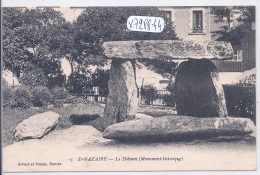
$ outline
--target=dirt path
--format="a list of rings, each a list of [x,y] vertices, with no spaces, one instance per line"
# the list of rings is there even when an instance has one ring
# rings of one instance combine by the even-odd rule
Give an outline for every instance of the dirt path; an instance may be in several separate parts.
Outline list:
[[[125,171],[128,170],[180,170],[185,169],[189,170],[196,169],[242,169],[254,169],[256,162],[256,153],[255,140],[250,137],[246,137],[242,139],[234,138],[227,141],[225,138],[216,140],[206,141],[181,142],[149,143],[121,143],[103,138],[101,133],[91,126],[85,125],[76,125],[64,130],[55,130],[40,140],[33,139],[15,143],[3,149],[3,169],[10,172],[19,171],[84,171],[117,170]],[[87,161],[90,157],[96,157],[97,161]],[[18,163],[25,163],[30,165],[19,166]],[[162,160],[151,160],[148,158],[159,158]],[[100,157],[106,157],[106,161],[102,161]],[[115,161],[119,159],[120,157],[120,161]],[[165,160],[169,158],[170,160]]]

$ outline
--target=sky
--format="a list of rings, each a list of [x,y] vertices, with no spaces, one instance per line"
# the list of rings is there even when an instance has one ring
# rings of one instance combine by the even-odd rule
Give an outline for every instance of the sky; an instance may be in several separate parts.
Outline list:
[[[69,7],[62,7],[58,8],[55,8],[55,10],[59,11],[64,14],[63,15],[63,16],[67,21],[72,22],[77,19],[77,18],[81,13],[84,9],[80,9],[74,10],[76,9],[72,9]]]

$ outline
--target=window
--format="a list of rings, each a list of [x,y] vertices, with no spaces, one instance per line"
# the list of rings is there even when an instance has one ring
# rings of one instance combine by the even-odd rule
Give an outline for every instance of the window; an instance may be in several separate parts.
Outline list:
[[[203,33],[203,20],[202,11],[193,11],[193,20],[192,33]]]
[[[208,20],[205,20],[209,18],[209,9],[207,8],[201,7],[197,7],[195,8],[190,8],[189,11],[189,34],[192,35],[206,35],[207,33],[207,25]]]
[[[242,50],[237,50],[237,52],[234,56],[232,61],[242,61],[243,56],[242,55]]]

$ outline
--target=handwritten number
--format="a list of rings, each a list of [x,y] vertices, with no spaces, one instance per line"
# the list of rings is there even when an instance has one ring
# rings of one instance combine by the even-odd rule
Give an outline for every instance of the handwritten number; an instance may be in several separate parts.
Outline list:
[[[158,22],[158,26],[160,29],[161,32],[161,27],[160,20]]]
[[[128,20],[128,26],[130,30],[133,29],[135,31],[144,31],[151,32],[149,31],[156,32],[161,32],[163,30],[164,26],[164,21],[160,18],[153,17],[141,18],[137,16],[136,17],[131,19],[131,20],[132,21]]]
[[[135,17],[136,22],[135,26],[136,24],[136,30],[138,26],[138,19],[136,18]]]
[[[139,22],[140,26],[139,24],[139,29],[143,30],[141,29],[143,28],[141,28],[143,20],[141,18]]]
[[[128,22],[130,26],[130,28],[134,28],[132,27],[133,19],[131,23],[129,22]]]

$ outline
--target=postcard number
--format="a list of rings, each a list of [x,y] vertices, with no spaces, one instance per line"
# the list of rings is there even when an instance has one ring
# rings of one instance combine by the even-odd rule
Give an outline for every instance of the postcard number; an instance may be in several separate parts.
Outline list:
[[[132,31],[148,32],[152,32],[159,33],[163,31],[164,27],[164,22],[163,18],[159,17],[155,17],[141,16],[130,16],[127,21],[127,28]]]

